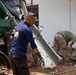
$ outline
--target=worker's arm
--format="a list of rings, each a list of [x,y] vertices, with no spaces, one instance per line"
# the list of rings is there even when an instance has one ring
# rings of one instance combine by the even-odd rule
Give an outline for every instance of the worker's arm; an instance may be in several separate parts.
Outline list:
[[[34,48],[33,50],[34,52],[41,61],[42,58],[37,48]]]
[[[71,55],[74,56],[76,56],[74,53],[74,48],[72,48],[72,41],[71,41],[69,42],[68,43],[68,50],[69,50]]]
[[[38,59],[39,57],[40,61],[42,59],[37,47],[37,46],[34,40],[33,35],[31,30],[30,30],[26,32],[25,31],[27,41],[30,43],[31,47],[32,48],[34,52]],[[30,33],[28,32],[31,31]]]

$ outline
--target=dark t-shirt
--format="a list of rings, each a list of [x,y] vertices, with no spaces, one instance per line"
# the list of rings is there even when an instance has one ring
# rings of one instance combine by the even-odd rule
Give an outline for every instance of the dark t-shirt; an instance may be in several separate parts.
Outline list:
[[[33,38],[32,31],[27,23],[21,22],[23,23],[18,24],[18,25],[15,30],[13,39],[11,45],[10,51],[13,53],[19,54],[22,55],[26,55],[26,53],[28,49],[28,43],[30,43],[30,44],[32,48],[32,49],[37,48],[37,47]]]

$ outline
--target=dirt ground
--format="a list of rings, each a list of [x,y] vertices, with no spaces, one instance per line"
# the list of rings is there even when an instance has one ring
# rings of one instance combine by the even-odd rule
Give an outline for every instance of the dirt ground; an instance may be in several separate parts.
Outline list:
[[[64,66],[64,65],[58,65],[57,67],[51,69],[43,69],[39,67],[32,67],[32,68],[29,68],[30,71],[30,75],[76,75],[76,68],[72,66]],[[3,73],[2,74],[0,73],[0,75],[14,75],[12,74],[12,71],[9,73],[6,72],[6,73],[3,74]],[[6,68],[3,69],[4,71],[7,70],[8,71]],[[2,72],[0,71],[0,72]]]
[[[42,69],[38,67],[36,68],[37,67],[30,68],[30,71],[31,75],[76,75],[76,68],[71,66],[69,67],[70,66],[59,65],[58,66],[52,69]]]
[[[30,75],[76,75],[76,66],[70,65],[71,66],[67,66],[60,64],[55,67],[56,68],[51,68],[43,69],[39,66],[39,62],[38,61],[37,66],[31,66],[32,64],[33,62],[34,64],[33,59],[31,52],[28,52],[27,55],[28,59],[28,63],[29,67]],[[11,70],[10,74],[5,74],[8,75],[13,75]],[[7,69],[3,67],[3,70],[7,70],[8,71]],[[1,71],[1,67],[0,69]],[[3,73],[3,75],[4,75],[4,74]]]
[[[58,65],[54,68],[42,69],[43,68],[36,66],[38,67],[32,67],[28,68],[30,69],[30,74],[33,75],[76,75],[76,67],[72,65],[67,66],[60,64]],[[29,62],[28,60],[29,67],[33,61],[32,55],[29,51],[27,55]]]

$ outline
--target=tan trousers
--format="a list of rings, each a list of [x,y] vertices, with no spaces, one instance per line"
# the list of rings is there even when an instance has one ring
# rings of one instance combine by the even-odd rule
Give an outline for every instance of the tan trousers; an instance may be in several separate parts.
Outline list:
[[[57,54],[61,48],[61,50],[64,60],[65,58],[65,61],[69,61],[68,51],[67,47],[67,43],[63,36],[60,34],[56,34],[54,38],[54,44],[53,42],[54,46],[54,50],[56,51]]]

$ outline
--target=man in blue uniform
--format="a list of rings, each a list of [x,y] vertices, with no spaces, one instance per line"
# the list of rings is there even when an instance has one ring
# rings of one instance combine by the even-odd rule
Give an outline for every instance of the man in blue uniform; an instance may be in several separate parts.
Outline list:
[[[41,58],[41,57],[38,51],[37,46],[35,43],[34,38],[33,40],[32,30],[30,29],[30,25],[31,27],[34,23],[35,25],[35,20],[34,13],[30,12],[29,12],[26,17],[24,21],[18,24],[16,28],[15,27],[14,35],[12,41],[9,55],[10,59],[10,61],[13,72],[14,75],[30,75],[29,72],[29,68],[28,67],[26,54],[28,49],[28,44],[29,42],[32,48],[35,53],[35,55],[36,53],[38,57]]]

